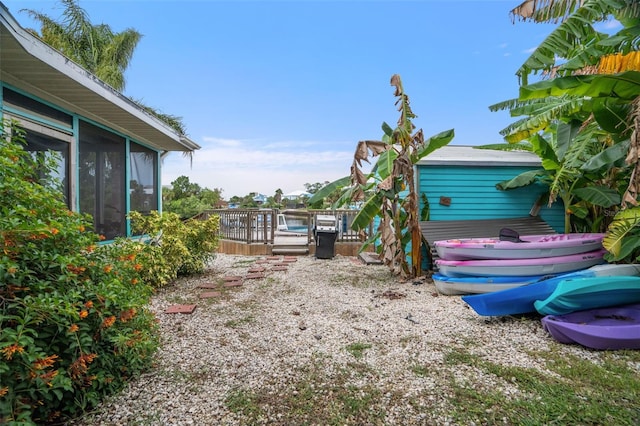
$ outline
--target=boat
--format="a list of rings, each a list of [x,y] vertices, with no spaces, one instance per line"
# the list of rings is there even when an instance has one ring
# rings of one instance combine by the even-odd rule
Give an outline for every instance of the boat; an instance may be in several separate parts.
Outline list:
[[[514,231],[503,229],[499,238],[476,238],[454,239],[435,241],[434,245],[439,258],[446,260],[497,259],[523,259],[565,256],[595,251],[602,248],[602,243],[605,233],[586,233],[554,234],[527,236],[520,236]]]
[[[614,306],[633,303],[640,303],[640,276],[613,276],[611,277],[594,277],[578,278],[560,281],[551,294],[543,300],[535,300],[534,305],[536,311],[543,315],[561,315],[577,311]]]
[[[591,252],[571,255],[542,258],[510,259],[453,260],[436,259],[435,263],[440,274],[450,277],[479,276],[535,276],[565,273],[587,268],[605,262],[603,257],[607,250],[602,249]]]
[[[618,306],[578,311],[562,315],[547,315],[541,319],[543,327],[558,342],[568,344],[579,344],[588,348],[603,350],[640,349],[640,304],[629,304]]]
[[[460,297],[478,314],[484,316],[497,316],[527,314],[537,312],[533,302],[537,300],[543,300],[551,295],[561,281],[574,278],[624,276],[640,276],[640,264],[601,264],[582,270],[541,279],[537,282],[518,287],[490,293],[466,295]]]
[[[435,272],[431,277],[439,294],[447,295],[456,295],[479,294],[496,292],[528,285],[550,277],[545,275],[535,276],[525,276],[521,277],[517,276],[497,277],[449,277]]]

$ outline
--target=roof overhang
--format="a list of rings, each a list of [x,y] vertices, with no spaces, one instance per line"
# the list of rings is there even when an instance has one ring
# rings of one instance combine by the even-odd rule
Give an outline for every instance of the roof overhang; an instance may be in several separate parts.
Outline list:
[[[162,121],[146,112],[137,104],[31,34],[19,25],[4,5],[0,1],[0,80],[75,114],[85,117],[156,149],[166,151],[195,151],[201,147],[185,136],[178,133]]]
[[[537,155],[531,152],[519,151],[505,151],[486,149],[479,149],[473,146],[451,145],[446,145],[436,150],[420,160],[417,164],[430,166],[445,165],[486,166],[516,166],[537,167],[541,167],[541,160]]]

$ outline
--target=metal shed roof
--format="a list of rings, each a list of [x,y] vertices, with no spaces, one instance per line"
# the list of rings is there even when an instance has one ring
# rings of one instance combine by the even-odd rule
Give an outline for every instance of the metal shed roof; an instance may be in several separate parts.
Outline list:
[[[41,98],[68,111],[90,119],[157,149],[167,151],[191,151],[201,148],[198,144],[178,133],[162,121],[147,113],[137,104],[103,82],[86,70],[43,42],[20,26],[4,5],[0,1],[0,80]]]
[[[438,149],[418,162],[418,165],[455,165],[478,166],[526,166],[537,167],[541,166],[540,158],[534,153],[519,151],[503,151],[482,149],[478,149],[474,146],[452,145],[448,145]]]

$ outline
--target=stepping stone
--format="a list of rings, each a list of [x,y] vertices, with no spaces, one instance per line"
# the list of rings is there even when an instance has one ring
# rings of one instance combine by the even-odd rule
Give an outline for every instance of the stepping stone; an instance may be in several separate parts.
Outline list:
[[[276,260],[280,260],[280,257],[278,256],[271,256],[267,257],[267,260],[270,261]]]
[[[265,259],[261,259],[254,262],[257,264],[265,264],[269,263],[269,260]]]
[[[281,263],[277,263],[273,264],[274,267],[285,266],[283,267],[288,267],[290,263],[280,262]],[[273,270],[273,267],[272,268]]]
[[[294,259],[290,258],[286,258],[282,261],[285,263],[293,263],[297,262],[297,259],[293,258]]]
[[[248,270],[249,273],[254,273],[263,272],[267,269],[264,267],[253,267]]]
[[[284,258],[284,262],[297,262],[298,258],[294,256],[285,256]]]
[[[221,292],[217,291],[212,291],[210,292],[205,292],[200,295],[200,298],[212,298],[219,297],[223,294]]]
[[[198,285],[197,288],[206,289],[215,289],[219,287],[219,284],[215,283],[205,283]]]
[[[231,281],[224,283],[223,287],[228,288],[239,287],[243,285],[242,282],[243,281]]]
[[[272,271],[286,271],[288,270],[288,266],[286,265],[276,265],[271,268]]]
[[[165,313],[170,314],[182,313],[183,314],[189,314],[193,313],[196,308],[197,305],[185,305],[179,304],[177,305],[173,305],[168,307],[165,311]]]
[[[265,274],[263,273],[251,273],[253,274],[249,274],[244,278],[249,279],[261,279],[265,277]]]
[[[240,276],[226,276],[222,279],[226,282],[233,281],[237,281],[242,280],[242,277]]]

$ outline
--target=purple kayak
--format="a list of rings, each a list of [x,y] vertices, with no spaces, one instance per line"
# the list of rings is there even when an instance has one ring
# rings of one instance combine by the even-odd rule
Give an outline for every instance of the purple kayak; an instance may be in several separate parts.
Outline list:
[[[562,315],[547,315],[541,319],[543,327],[556,340],[561,343],[572,344],[579,344],[588,348],[603,350],[640,349],[640,304],[632,304],[619,306],[578,311]]]
[[[435,263],[440,274],[450,277],[474,276],[478,277],[501,276],[525,276],[559,274],[585,269],[605,262],[603,257],[607,250],[601,249],[591,252],[571,255],[542,258],[512,259],[455,260],[449,260],[437,259]]]
[[[572,233],[570,234],[556,234],[525,236],[518,236],[516,241],[508,241],[497,238],[466,238],[435,241],[434,245],[438,254],[439,258],[446,260],[499,259],[526,259],[565,256],[595,251],[602,248],[602,243],[605,233]]]

